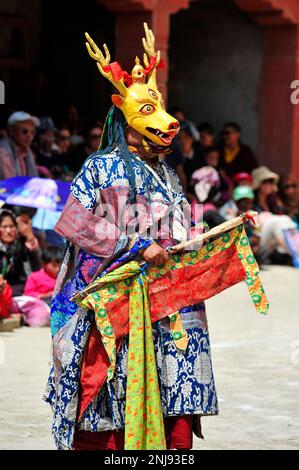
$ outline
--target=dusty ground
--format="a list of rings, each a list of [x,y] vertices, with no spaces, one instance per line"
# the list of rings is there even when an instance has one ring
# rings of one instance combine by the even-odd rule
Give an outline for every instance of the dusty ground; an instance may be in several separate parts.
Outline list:
[[[220,416],[203,418],[204,441],[196,440],[195,447],[203,449],[299,449],[299,287],[299,271],[290,268],[272,267],[262,272],[262,279],[271,303],[271,312],[267,318],[255,312],[245,286],[240,284],[207,302],[215,377],[220,405]],[[11,333],[0,333],[0,449],[54,449],[50,430],[51,426],[51,413],[49,407],[40,400],[47,377],[50,345],[50,334],[48,329],[35,329],[23,328]]]

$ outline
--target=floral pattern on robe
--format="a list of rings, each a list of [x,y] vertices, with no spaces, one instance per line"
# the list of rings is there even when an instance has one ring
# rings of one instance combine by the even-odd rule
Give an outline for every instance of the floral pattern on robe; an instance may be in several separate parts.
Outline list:
[[[119,394],[125,387],[126,354],[129,340],[124,340],[117,359],[117,372],[112,383],[103,387],[99,394],[86,410],[80,422],[76,422],[82,356],[93,321],[93,312],[78,307],[76,303],[70,300],[73,295],[91,282],[96,271],[107,259],[124,252],[122,240],[123,234],[122,230],[130,225],[132,215],[129,210],[130,184],[126,168],[118,149],[110,154],[99,157],[96,152],[86,162],[72,184],[70,197],[56,228],[57,232],[68,240],[64,258],[57,281],[51,309],[51,325],[53,340],[53,361],[44,398],[53,407],[53,434],[58,449],[71,449],[76,423],[82,429],[91,430],[120,429],[124,422],[123,404],[125,397],[119,398]],[[202,305],[181,309],[182,319],[190,339],[188,349],[183,355],[178,353],[168,331],[167,322],[163,321],[153,325],[153,329],[163,411],[165,416],[188,414],[218,414],[218,408],[210,355],[209,338],[205,313]],[[155,222],[166,217],[173,206],[188,206],[175,172],[162,161],[158,166],[155,176],[141,160],[134,162],[136,200],[150,208]],[[174,239],[171,226],[160,223],[160,231],[157,235],[157,240],[163,247],[175,244],[179,239]],[[131,250],[134,258],[154,240],[148,235],[144,226]],[[100,235],[112,229],[115,236],[112,241]],[[123,228],[117,224],[120,211]],[[171,184],[166,189],[165,174]],[[105,204],[109,206],[107,211],[102,210]]]

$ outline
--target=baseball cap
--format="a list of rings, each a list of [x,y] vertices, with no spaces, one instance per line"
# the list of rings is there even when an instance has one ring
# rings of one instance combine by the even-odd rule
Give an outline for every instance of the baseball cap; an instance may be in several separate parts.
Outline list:
[[[245,172],[240,172],[236,174],[235,175],[233,178],[233,182],[236,184],[243,180],[247,180],[247,182],[251,184],[253,180],[252,176],[249,173]]]
[[[234,189],[232,194],[233,198],[234,201],[238,201],[242,199],[254,199],[254,193],[251,187],[247,186],[243,185],[245,186],[239,186]]]
[[[53,120],[50,116],[46,116],[44,117],[40,117],[39,122],[39,132],[41,133],[46,131],[50,131],[57,132],[57,128],[56,128]]]
[[[23,122],[28,120],[32,121],[36,128],[37,127],[40,125],[40,122],[38,118],[34,116],[33,116],[28,113],[24,111],[16,111],[9,116],[8,121],[8,126],[13,125],[19,122]]]

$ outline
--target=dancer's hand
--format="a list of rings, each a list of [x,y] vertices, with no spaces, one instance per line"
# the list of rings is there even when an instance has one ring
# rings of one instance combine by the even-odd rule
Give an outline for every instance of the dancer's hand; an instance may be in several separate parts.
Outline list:
[[[156,266],[164,264],[168,259],[168,255],[165,249],[161,248],[158,244],[154,242],[143,252],[143,257],[145,261],[151,264],[155,264]]]

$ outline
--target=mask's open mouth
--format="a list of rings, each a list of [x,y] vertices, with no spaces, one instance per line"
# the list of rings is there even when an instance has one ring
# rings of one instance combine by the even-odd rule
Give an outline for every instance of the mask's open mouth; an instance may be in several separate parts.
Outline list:
[[[161,141],[164,145],[170,145],[174,137],[178,132],[178,129],[173,130],[169,131],[166,133],[158,129],[157,129],[150,127],[146,127],[146,130],[151,133],[157,136]]]
[[[154,154],[166,154],[171,152],[171,148],[169,143],[169,145],[160,145],[154,142],[147,137],[146,136],[142,136],[149,147],[150,148],[150,152]]]

